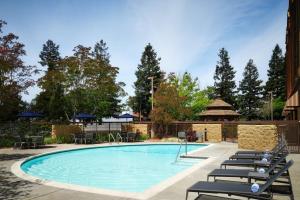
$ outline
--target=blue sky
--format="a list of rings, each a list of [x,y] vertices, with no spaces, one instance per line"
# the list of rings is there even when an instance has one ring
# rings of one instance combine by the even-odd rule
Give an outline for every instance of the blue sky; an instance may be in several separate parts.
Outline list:
[[[173,72],[180,74],[186,71],[199,78],[199,84],[201,88],[213,84],[213,77],[219,48],[225,47],[229,52],[231,64],[236,70],[236,81],[241,81],[243,69],[248,60],[252,58],[257,66],[262,80],[266,80],[269,59],[276,42],[285,50],[285,39],[286,19],[288,0],[161,0],[113,0],[109,1],[99,0],[28,0],[24,1],[18,0],[2,0],[0,8],[0,19],[5,20],[8,24],[3,32],[12,32],[20,36],[20,41],[24,43],[28,55],[23,58],[27,64],[40,66],[38,62],[41,49],[46,40],[51,39],[60,46],[61,56],[71,55],[74,47],[79,44],[92,46],[101,39],[107,42],[111,56],[111,63],[120,68],[118,80],[126,83],[125,91],[131,96],[134,92],[132,85],[136,78],[134,74],[145,46],[149,41],[154,47],[161,59],[161,68],[168,73]],[[30,101],[40,91],[37,87],[29,88],[29,95],[23,95],[23,100]]]

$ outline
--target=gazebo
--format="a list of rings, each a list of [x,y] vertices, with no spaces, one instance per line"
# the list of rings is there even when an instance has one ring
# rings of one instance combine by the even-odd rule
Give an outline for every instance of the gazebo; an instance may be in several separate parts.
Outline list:
[[[199,114],[200,118],[205,121],[230,121],[239,119],[240,114],[234,111],[232,106],[221,99],[217,98],[219,99],[215,99],[212,103],[207,106],[207,110],[206,110]]]

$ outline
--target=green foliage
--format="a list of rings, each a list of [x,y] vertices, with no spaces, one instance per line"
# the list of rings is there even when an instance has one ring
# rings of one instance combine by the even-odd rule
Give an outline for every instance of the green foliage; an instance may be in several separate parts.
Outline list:
[[[275,98],[277,99],[273,99],[273,119],[276,120],[281,120],[285,117],[282,116],[282,112],[285,105],[285,101],[280,98]],[[270,99],[267,100],[269,101],[265,101],[260,109],[261,115],[263,119],[267,120],[271,120],[271,114],[270,103]]]
[[[259,113],[259,109],[261,106],[261,95],[262,89],[261,85],[262,81],[257,78],[259,78],[259,74],[257,69],[255,65],[254,64],[252,59],[250,59],[247,64],[244,70],[243,75],[243,80],[240,82],[238,90],[240,93],[238,97],[238,101],[240,110],[240,113],[245,116],[247,120],[258,119]]]
[[[61,60],[59,50],[59,46],[55,44],[52,40],[48,40],[43,46],[43,48],[40,54],[40,60],[41,58],[40,64],[45,67],[47,67],[45,75],[38,80],[38,85],[42,88],[42,92],[37,96],[35,100],[35,104],[33,105],[33,109],[44,114],[47,119],[53,121],[62,121],[66,119],[65,110],[65,100],[63,82],[64,78],[63,71],[59,64]]]
[[[273,100],[273,118],[276,120],[281,120],[283,119],[282,112],[285,105],[285,101],[280,98],[277,98]]]
[[[56,139],[54,138],[53,140],[52,136],[47,136],[45,137],[44,138],[44,144],[53,144],[57,143]]]
[[[71,135],[64,135],[60,136],[56,136],[56,138],[52,141],[58,144],[71,143],[73,142],[72,137]]]
[[[65,79],[66,99],[68,106],[68,118],[72,118],[77,112],[84,112],[93,114],[100,118],[114,115],[115,113],[120,112],[122,106],[120,103],[121,101],[119,97],[125,96],[125,92],[122,88],[125,84],[122,82],[116,82],[116,79],[119,69],[109,64],[109,55],[107,51],[106,43],[101,40],[100,43],[96,44],[94,49],[92,52],[90,47],[86,47],[79,45],[74,48],[74,55],[66,58],[62,60],[62,65],[65,70]]]
[[[175,86],[169,83],[168,83],[162,82],[164,83],[161,83],[158,89],[154,95],[154,108],[151,112],[150,117],[154,124],[158,127],[156,133],[159,137],[163,137],[168,131],[169,130],[166,130],[168,124],[174,120],[180,120],[185,119],[191,114],[191,110],[190,110],[184,106],[185,98],[180,96]]]
[[[141,58],[141,62],[138,66],[137,72],[136,70],[135,74],[137,78],[134,84],[135,92],[135,96],[129,98],[128,105],[132,108],[134,112],[141,112],[143,116],[148,116],[151,110],[151,100],[150,102],[151,94],[151,82],[150,77],[153,77],[153,86],[155,92],[162,81],[164,77],[164,73],[160,70],[160,59],[157,55],[151,44],[147,44],[145,48]]]
[[[138,134],[137,139],[139,141],[144,141],[149,139],[150,138],[148,134]]]
[[[116,113],[120,112],[122,106],[120,98],[126,95],[122,87],[126,84],[122,82],[117,82],[116,78],[119,72],[118,68],[111,65],[109,60],[110,56],[108,52],[108,48],[103,40],[95,44],[94,48],[79,45],[75,47],[73,56],[69,56],[62,59],[59,55],[59,46],[54,43],[49,39],[44,45],[40,56],[42,65],[47,67],[46,73],[39,81],[39,85],[43,90],[36,98],[34,102],[33,108],[38,111],[43,112],[49,120],[59,122],[72,119],[77,113],[82,112],[93,114],[100,118],[114,115]]]
[[[1,137],[0,144],[0,148],[3,147],[12,147],[14,144],[14,139],[10,137]]]
[[[22,108],[21,93],[27,93],[27,88],[34,85],[34,81],[31,76],[36,73],[35,66],[28,66],[23,63],[22,57],[26,55],[23,44],[18,41],[18,36],[12,33],[8,33],[7,35],[4,35],[2,29],[7,23],[0,19],[0,121],[8,121],[16,119],[17,114]]]
[[[236,85],[234,80],[235,74],[236,73],[231,65],[230,65],[228,53],[224,48],[222,48],[219,53],[218,55],[220,59],[217,64],[216,67],[215,71],[214,78],[215,83],[214,83],[216,94],[226,102],[236,107],[236,99],[235,95],[236,91],[235,92]]]
[[[267,96],[269,92],[272,92],[274,98],[280,98],[284,100],[286,96],[286,82],[285,84],[286,79],[285,64],[285,59],[283,55],[282,56],[282,51],[278,44],[277,43],[275,47],[273,50],[271,58],[269,62],[268,77],[265,88],[265,96]]]
[[[186,119],[193,120],[197,119],[198,114],[206,108],[206,107],[211,101],[209,97],[213,92],[214,94],[214,90],[211,86],[206,89],[201,91],[198,84],[198,80],[197,78],[193,79],[191,75],[187,72],[186,72],[181,76],[177,76],[173,73],[169,74],[168,78],[168,82],[176,87],[177,90],[180,97],[184,97],[184,99],[183,106],[191,110],[191,115],[187,116],[186,115]]]

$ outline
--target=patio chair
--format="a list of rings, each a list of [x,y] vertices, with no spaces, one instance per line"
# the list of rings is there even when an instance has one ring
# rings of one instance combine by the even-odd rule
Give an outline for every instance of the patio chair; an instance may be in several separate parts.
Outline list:
[[[83,139],[84,137],[82,133],[76,133],[71,135],[73,135],[73,140],[74,144],[82,144],[83,143]]]
[[[30,142],[24,137],[19,135],[15,136],[13,136],[15,141],[14,144],[14,148],[22,148],[20,149],[30,146]]]
[[[31,139],[31,145],[33,148],[37,148],[43,145],[44,144],[44,140],[43,136],[32,136],[30,137]]]
[[[203,142],[204,140],[204,133],[202,132],[196,132],[196,137],[198,141]]]
[[[125,141],[128,142],[128,136],[127,132],[122,131],[120,134],[123,140],[124,143]]]
[[[282,147],[272,154],[270,156],[270,161],[265,162],[260,160],[247,159],[231,160],[226,160],[221,163],[220,168],[225,167],[226,170],[227,166],[231,166],[248,167],[255,167],[255,169],[260,166],[261,167],[267,167],[272,163],[270,162],[275,162],[275,160],[282,156],[282,155],[285,151],[285,147],[283,145]]]
[[[136,138],[137,134],[133,132],[129,132],[128,135],[128,142],[135,142],[136,140]]]
[[[229,182],[210,182],[200,181],[196,183],[190,187],[186,190],[186,200],[188,199],[189,192],[193,192],[198,193],[198,196],[202,194],[202,193],[223,194],[231,195],[236,196],[257,199],[261,199],[268,200],[273,198],[273,193],[275,193],[279,192],[279,188],[278,190],[272,189],[272,184],[288,170],[293,164],[293,160],[290,160],[283,168],[273,175],[263,184],[259,184],[259,188],[257,192],[252,192],[251,190],[252,184],[250,183],[241,184],[240,182],[233,183]],[[293,198],[292,190],[290,190],[290,197]],[[284,186],[282,187],[286,187],[288,186]]]
[[[265,180],[269,178],[270,174],[271,174],[275,171],[274,170],[282,168],[282,164],[285,163],[286,163],[286,158],[288,154],[287,153],[283,155],[273,163],[272,162],[268,168],[267,167],[265,173],[259,173],[253,169],[215,169],[208,174],[207,177],[207,181],[209,181],[209,177],[213,177],[215,181],[216,176],[217,177],[224,177],[228,178],[229,177],[244,178],[248,178],[248,182],[251,182],[251,179],[260,180]],[[288,182],[283,182],[286,183]]]
[[[85,144],[89,144],[87,143],[94,144],[95,142],[95,137],[94,133],[86,133],[82,136],[84,137],[82,138]]]

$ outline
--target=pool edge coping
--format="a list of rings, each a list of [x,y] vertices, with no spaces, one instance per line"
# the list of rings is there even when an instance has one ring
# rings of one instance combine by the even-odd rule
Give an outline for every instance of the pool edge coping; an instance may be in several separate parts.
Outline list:
[[[215,160],[215,157],[209,157],[195,164],[191,167],[176,174],[147,189],[143,192],[138,193],[136,192],[130,192],[114,190],[99,188],[95,188],[86,186],[82,186],[74,184],[63,183],[51,180],[47,180],[30,175],[26,173],[21,169],[21,165],[26,162],[32,159],[43,156],[51,154],[76,150],[90,149],[95,148],[107,147],[120,146],[127,146],[159,144],[172,144],[177,145],[181,143],[167,142],[161,142],[157,143],[153,142],[142,143],[118,144],[103,144],[86,147],[81,147],[66,149],[57,150],[39,154],[25,158],[15,162],[11,167],[11,172],[18,177],[25,180],[35,183],[58,188],[63,189],[73,190],[75,191],[92,193],[102,195],[106,195],[125,198],[139,199],[142,200],[148,199],[156,195],[186,177],[207,164]],[[207,145],[197,150],[190,151],[189,154],[202,151],[213,146],[213,143],[201,143]],[[200,144],[198,143],[188,143],[191,144]]]

